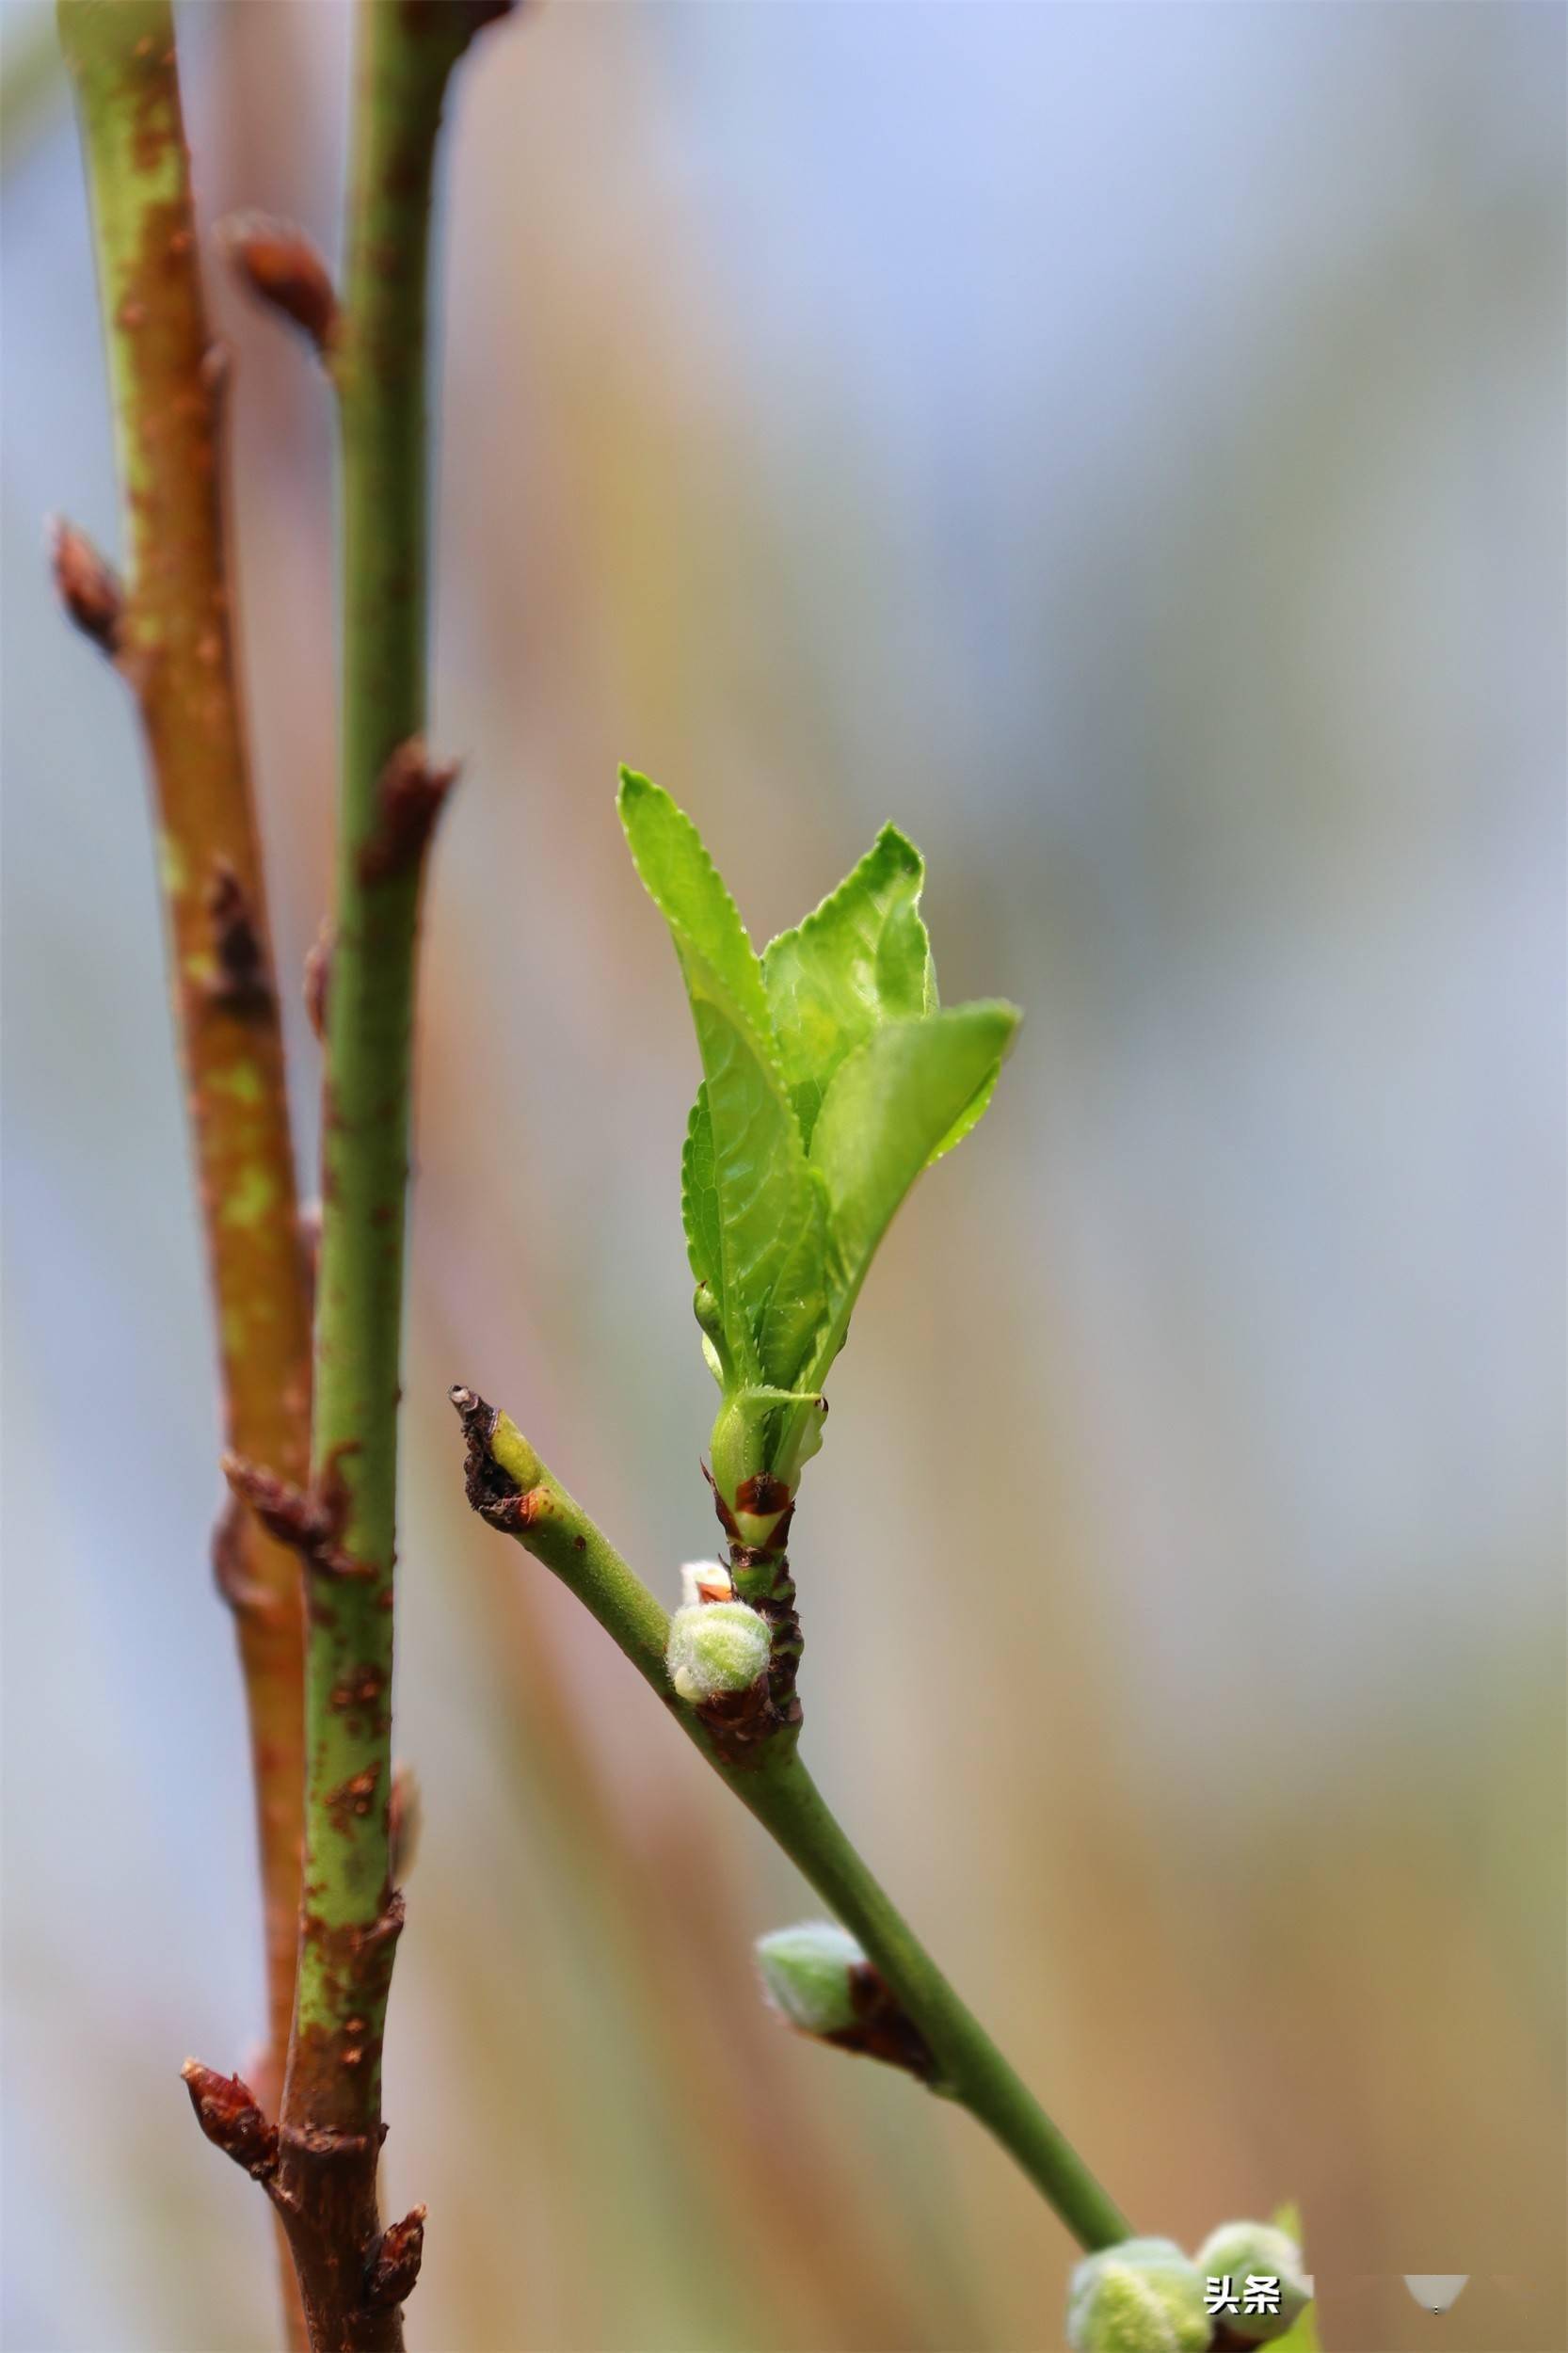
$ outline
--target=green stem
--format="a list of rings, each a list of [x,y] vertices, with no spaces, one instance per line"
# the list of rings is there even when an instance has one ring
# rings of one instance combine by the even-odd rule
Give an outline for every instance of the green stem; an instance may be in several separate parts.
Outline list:
[[[417,925],[426,848],[450,771],[432,768],[419,742],[426,709],[427,567],[426,406],[429,228],[438,136],[448,78],[471,36],[505,6],[486,0],[360,0],[344,290],[329,359],[341,418],[343,742],[334,927],[327,1003],[322,1238],[317,1294],[312,1476],[331,1540],[314,1555],[306,1667],[305,1895],[295,2032],[282,2105],[279,2197],[301,2218],[296,2249],[314,2345],[373,2348],[401,2345],[399,2277],[368,2310],[362,2290],[376,2241],[376,2164],[381,2135],[381,2044],[401,1902],[392,1886],[389,1827],[398,1401]]]
[[[469,1498],[490,1523],[510,1533],[568,1586],[612,1637],[728,1785],[854,1935],[931,2048],[940,2089],[967,2109],[1005,2147],[1080,2244],[1090,2249],[1112,2245],[1131,2234],[1131,2227],[952,1988],[867,1867],[809,1775],[792,1738],[776,1741],[760,1763],[729,1763],[696,1713],[677,1698],[664,1668],[668,1615],[607,1539],[538,1458],[513,1422],[464,1388],[452,1392],[469,1438]]]

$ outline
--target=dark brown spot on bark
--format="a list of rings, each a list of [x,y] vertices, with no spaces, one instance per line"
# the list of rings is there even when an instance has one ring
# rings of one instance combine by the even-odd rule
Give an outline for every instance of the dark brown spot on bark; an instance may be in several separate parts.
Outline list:
[[[206,992],[213,1002],[241,1016],[253,1018],[270,1014],[274,1000],[262,939],[248,897],[233,867],[224,858],[214,859],[203,905],[211,927],[216,970]]]
[[[329,1791],[324,1801],[332,1828],[343,1836],[350,1834],[355,1822],[368,1817],[373,1809],[380,1770],[378,1762],[372,1764]]]

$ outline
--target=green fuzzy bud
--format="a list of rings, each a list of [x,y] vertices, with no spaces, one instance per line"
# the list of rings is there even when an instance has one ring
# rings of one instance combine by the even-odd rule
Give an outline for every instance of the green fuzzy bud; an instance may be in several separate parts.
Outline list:
[[[755,1949],[765,1994],[772,2005],[799,2031],[821,2036],[848,2032],[857,2023],[852,1993],[852,1971],[865,1964],[865,1955],[855,1938],[836,1924],[817,1920],[773,1932],[758,1940]]]
[[[767,1620],[758,1611],[738,1600],[683,1606],[670,1621],[665,1665],[678,1696],[694,1705],[745,1691],[768,1670],[771,1655],[771,1632]]]
[[[1286,2231],[1256,2221],[1235,2221],[1216,2227],[1197,2252],[1196,2266],[1205,2279],[1230,2279],[1237,2306],[1220,2314],[1230,2334],[1258,2345],[1285,2335],[1314,2295],[1312,2283],[1304,2271],[1301,2248]],[[1245,2311],[1248,2280],[1278,2281],[1278,2311]]]
[[[1206,2353],[1213,2328],[1206,2309],[1204,2274],[1169,2238],[1134,2238],[1089,2256],[1074,2269],[1069,2289],[1067,2333],[1072,2353]]]

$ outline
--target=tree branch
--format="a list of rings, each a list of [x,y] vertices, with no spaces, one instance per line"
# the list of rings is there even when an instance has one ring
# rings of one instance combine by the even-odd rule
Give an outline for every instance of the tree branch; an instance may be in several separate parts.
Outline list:
[[[293,2242],[314,2353],[387,2353],[402,2345],[401,2306],[417,2270],[423,2213],[383,2234],[377,2221],[382,2037],[402,1901],[393,1885],[390,1833],[397,1417],[418,906],[432,828],[455,772],[425,756],[427,266],[434,164],[446,83],[470,38],[506,0],[359,0],[355,121],[344,299],[321,337],[339,400],[342,453],[343,744],[334,930],[326,1012],[322,1229],[317,1284],[312,1479],[307,1492],[272,1498],[296,1521],[311,1590],[306,1664],[305,1882],[295,2033],[282,2101],[277,2172],[270,2186]]]
[[[539,1459],[513,1422],[466,1387],[451,1393],[468,1441],[467,1480],[470,1504],[492,1526],[513,1536],[579,1597],[675,1716],[680,1727],[859,1943],[902,2012],[922,2037],[933,2062],[933,2087],[965,2106],[1005,2147],[1082,2246],[1096,2249],[1130,2236],[1129,2225],[942,1975],[864,1864],[810,1778],[792,1738],[772,1741],[758,1761],[729,1755],[722,1735],[676,1694],[664,1664],[669,1620],[662,1606]]]
[[[221,447],[226,360],[210,336],[200,279],[170,9],[166,0],[61,0],[58,24],[80,120],[110,379],[126,570],[124,588],[79,532],[61,525],[55,545],[56,578],[68,614],[114,662],[134,693],[145,732],[159,829],[159,866],[173,981],[172,994],[218,1333],[223,1430],[226,1445],[296,1481],[306,1474],[310,1381],[310,1304],[297,1244],[295,1176],[262,871],[237,674],[224,533]],[[298,1561],[287,1547],[230,1508],[214,1530],[214,1574],[233,1614],[247,1700],[264,1909],[269,2036],[256,2082],[262,2106],[275,2115],[290,2033],[296,1958],[303,1743],[302,1622]]]

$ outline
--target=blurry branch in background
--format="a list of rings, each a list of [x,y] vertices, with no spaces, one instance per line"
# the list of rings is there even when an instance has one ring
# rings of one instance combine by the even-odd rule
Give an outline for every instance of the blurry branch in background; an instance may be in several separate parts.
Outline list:
[[[172,969],[172,996],[217,1326],[220,1409],[226,1445],[297,1482],[307,1472],[310,1406],[310,1283],[298,1225],[280,1023],[237,676],[223,517],[223,432],[228,355],[211,338],[202,294],[170,10],[166,0],[62,0],[58,24],[79,111],[109,370],[126,572],[123,585],[80,533],[64,523],[55,531],[55,576],[68,614],[128,681],[145,729],[158,824],[158,860]],[[213,1567],[233,1615],[248,1714],[264,1912],[268,2031],[254,2071],[258,2099],[277,2112],[296,1991],[303,1755],[302,1615],[298,1557],[231,1501],[216,1528]]]
[[[65,101],[67,87],[59,44],[46,10],[24,19],[18,9],[0,8],[0,166],[8,168],[16,165],[53,120],[56,108]]]
[[[325,1016],[322,1231],[317,1291],[311,1487],[279,1482],[265,1458],[230,1465],[235,1490],[301,1553],[307,1579],[305,1868],[296,2016],[278,2131],[265,2177],[294,2248],[313,2346],[395,2349],[422,2254],[424,2208],[382,2232],[377,2208],[383,2027],[404,1900],[393,1881],[391,1728],[400,1346],[418,916],[428,849],[456,768],[426,753],[427,542],[426,390],[429,232],[437,144],[449,77],[472,37],[510,0],[360,0],[344,304],[304,239],[250,216],[231,226],[228,249],[248,284],[303,328],[328,363],[339,404],[342,459],[342,764],[334,912],[321,981]]]

